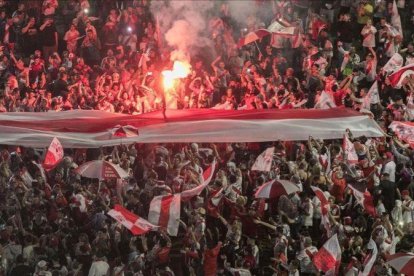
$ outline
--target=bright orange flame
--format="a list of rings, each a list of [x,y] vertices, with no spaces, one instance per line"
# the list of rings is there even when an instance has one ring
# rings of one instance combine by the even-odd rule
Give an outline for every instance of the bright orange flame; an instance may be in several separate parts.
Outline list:
[[[177,79],[184,78],[188,76],[191,70],[191,66],[188,62],[180,61],[176,60],[178,61],[174,61],[173,68],[172,70],[166,70],[162,72],[163,78],[163,85],[165,90],[169,90],[173,88],[175,84],[175,80]]]

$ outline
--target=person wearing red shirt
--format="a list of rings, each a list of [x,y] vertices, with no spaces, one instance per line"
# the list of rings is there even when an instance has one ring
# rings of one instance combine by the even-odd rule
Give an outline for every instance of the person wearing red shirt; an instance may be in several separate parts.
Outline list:
[[[204,275],[207,276],[215,276],[217,273],[217,257],[220,251],[222,244],[222,242],[218,242],[218,243],[214,248],[210,249],[206,249],[204,252]]]

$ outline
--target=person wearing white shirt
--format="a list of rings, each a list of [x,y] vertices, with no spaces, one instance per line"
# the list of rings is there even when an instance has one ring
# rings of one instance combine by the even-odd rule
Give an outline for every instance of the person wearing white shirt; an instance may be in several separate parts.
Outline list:
[[[389,179],[391,182],[395,182],[396,164],[394,161],[394,159],[392,153],[388,152],[386,154],[386,158],[385,163],[383,166],[383,173],[388,173],[389,177]]]
[[[90,268],[88,276],[104,276],[109,275],[109,264],[105,261],[104,260],[104,255],[103,257],[102,253],[98,253],[96,257],[96,259],[92,264]]]
[[[367,47],[368,48],[373,47],[371,48],[375,47],[375,34],[377,31],[377,29],[373,26],[372,25],[372,21],[370,20],[368,20],[366,25],[364,27],[361,32],[361,34],[363,37],[363,44],[362,42],[363,47]]]

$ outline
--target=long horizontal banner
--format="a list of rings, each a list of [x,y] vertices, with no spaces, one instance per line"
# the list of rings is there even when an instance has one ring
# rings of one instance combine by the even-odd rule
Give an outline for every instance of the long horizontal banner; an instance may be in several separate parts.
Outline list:
[[[80,110],[60,112],[36,113],[0,113],[0,144],[27,146],[38,148],[48,146],[56,136],[65,148],[92,148],[137,142],[144,143],[212,142],[259,142],[279,140],[306,140],[310,136],[323,139],[334,139],[343,137],[345,129],[350,129],[355,136],[381,137],[383,133],[375,121],[367,116],[352,110],[339,108],[326,110],[229,110],[194,109],[190,110],[167,110],[165,115],[160,111],[152,112],[139,115],[127,115],[110,113],[99,111]],[[124,135],[119,135],[119,130],[113,130],[117,128],[126,128],[122,130]]]

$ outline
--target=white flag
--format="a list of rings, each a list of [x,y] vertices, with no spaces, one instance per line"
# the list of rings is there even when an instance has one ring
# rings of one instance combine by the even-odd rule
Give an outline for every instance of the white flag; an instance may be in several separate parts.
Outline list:
[[[333,97],[326,92],[324,91],[320,94],[316,104],[315,105],[315,109],[328,109],[336,107]]]
[[[256,160],[251,169],[251,170],[256,171],[270,171],[273,159],[273,158],[275,147],[272,147],[268,148],[262,153],[258,156]]]
[[[403,37],[403,32],[402,27],[401,20],[396,3],[396,1],[394,0],[393,3],[392,9],[391,22],[392,26],[396,28],[398,31],[400,36]]]
[[[378,85],[377,81],[375,81],[369,90],[367,94],[363,99],[363,104],[362,102],[361,110],[370,110],[371,104],[376,104],[380,102],[379,94],[378,89]]]
[[[347,134],[345,134],[343,140],[343,149],[347,163],[356,163],[358,162],[358,158],[354,145],[349,139]]]
[[[404,60],[402,56],[398,53],[395,53],[388,61],[383,68],[383,70],[387,73],[392,73],[400,69],[403,65]]]
[[[367,246],[367,249],[372,250],[370,254],[366,258],[364,264],[364,268],[363,272],[360,272],[358,276],[366,276],[370,275],[372,268],[377,258],[378,251],[377,246],[373,239],[371,238]]]

